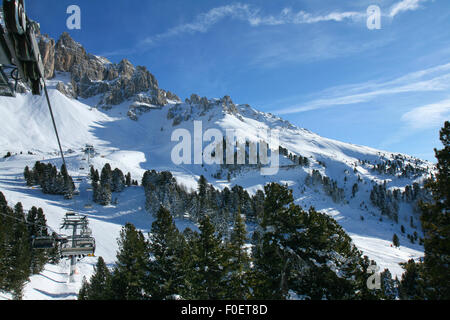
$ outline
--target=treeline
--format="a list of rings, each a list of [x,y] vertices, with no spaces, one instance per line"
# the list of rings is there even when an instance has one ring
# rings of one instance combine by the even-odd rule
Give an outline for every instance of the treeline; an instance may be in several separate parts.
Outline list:
[[[131,179],[131,174],[129,173],[125,176],[121,170],[116,167],[113,171],[109,163],[104,165],[101,171],[101,175],[92,165],[90,171],[90,175],[93,191],[93,201],[101,205],[105,206],[110,204],[112,200],[112,193],[116,192],[121,193],[126,187],[130,187],[132,185],[138,185],[137,181]]]
[[[151,213],[155,215],[161,205],[168,209],[174,217],[187,217],[196,222],[198,222],[202,216],[209,215],[215,225],[221,232],[226,233],[233,224],[233,218],[239,210],[249,221],[255,221],[261,213],[264,197],[262,191],[258,191],[254,196],[250,196],[246,190],[240,186],[235,186],[231,189],[226,187],[221,192],[209,184],[204,176],[200,177],[197,190],[193,191],[187,190],[184,186],[178,185],[176,180],[170,172],[157,172],[153,170],[145,172],[142,181],[146,197],[146,209]]]
[[[171,212],[161,206],[157,212],[148,239],[130,223],[123,227],[118,242],[119,246],[115,266],[110,270],[100,257],[90,282],[84,281],[79,294],[80,299],[92,300],[107,299],[129,300],[152,299],[288,299],[292,298],[315,299],[395,299],[395,282],[387,271],[382,273],[381,290],[369,290],[367,284],[369,266],[374,262],[363,256],[352,243],[350,238],[334,219],[313,210],[305,211],[294,203],[292,192],[285,186],[271,184],[264,187],[262,211],[257,220],[257,228],[250,241],[243,216],[239,210],[234,216],[234,222],[230,234],[225,236],[217,230],[209,215],[203,214],[199,220],[199,232],[188,229],[181,232],[176,228]]]
[[[66,168],[63,164],[61,167],[61,171],[59,173],[56,167],[49,163],[48,164],[44,164],[38,161],[37,161],[31,171],[28,166],[25,167],[24,172],[24,177],[28,186],[39,185],[45,194],[60,195],[64,195],[66,199],[71,199],[74,193],[75,187],[71,176],[69,176]]]
[[[419,210],[418,203],[421,201],[429,201],[430,196],[428,191],[424,188],[421,188],[419,184],[415,183],[411,186],[408,184],[403,192],[399,189],[388,190],[386,181],[382,184],[375,184],[371,190],[370,197],[371,202],[375,207],[379,208],[382,214],[387,216],[398,223],[399,204],[401,201],[409,203],[415,203],[418,205],[413,206],[414,210]]]
[[[57,248],[42,250],[36,250],[32,249],[32,240],[34,237],[49,236],[46,226],[46,219],[43,210],[40,208],[32,207],[26,214],[20,201],[13,208],[9,206],[2,192],[0,192],[0,291],[13,294],[14,299],[21,299],[23,292],[24,285],[32,274],[37,274],[42,271],[46,263],[51,262],[56,263],[59,259]]]
[[[406,157],[402,155],[396,155],[391,159],[381,160],[381,162],[377,162],[373,163],[367,160],[359,160],[359,163],[363,165],[371,164],[371,170],[376,172],[379,174],[383,174],[401,177],[402,178],[410,178],[419,176],[427,173],[428,169],[423,168],[419,167],[420,161],[419,159],[415,159],[415,166],[411,165],[410,163],[406,163]]]
[[[288,149],[281,146],[279,146],[279,153],[284,156],[288,158],[296,165],[302,166],[306,167],[309,166],[310,162],[308,158],[301,155],[292,154]]]
[[[333,202],[338,203],[345,201],[345,192],[343,188],[339,188],[336,181],[326,176],[322,176],[318,170],[313,170],[311,175],[309,173],[305,180],[305,184],[310,187],[314,187],[321,186],[326,194],[332,198]]]

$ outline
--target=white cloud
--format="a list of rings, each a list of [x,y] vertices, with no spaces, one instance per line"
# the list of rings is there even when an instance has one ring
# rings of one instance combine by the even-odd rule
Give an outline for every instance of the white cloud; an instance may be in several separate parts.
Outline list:
[[[271,26],[293,24],[293,25],[306,24],[311,24],[330,21],[339,22],[346,20],[352,21],[362,19],[366,16],[366,12],[357,12],[353,11],[341,12],[333,12],[323,15],[316,15],[303,11],[294,12],[289,8],[285,8],[277,15],[261,15],[260,9],[246,4],[237,3],[235,4],[218,7],[196,16],[192,22],[180,25],[172,28],[163,33],[151,36],[142,41],[140,45],[155,45],[158,41],[175,36],[183,34],[205,33],[212,27],[224,19],[229,18],[248,23],[252,27],[263,26]]]
[[[143,41],[143,44],[153,44],[162,39],[186,33],[202,33],[206,32],[213,26],[228,17],[237,20],[245,22],[252,26],[271,26],[292,24],[296,25],[303,24],[310,24],[333,21],[335,22],[364,20],[367,16],[366,11],[335,11],[325,14],[314,14],[302,10],[295,12],[290,8],[284,8],[278,15],[264,15],[260,13],[260,9],[247,4],[238,3],[214,8],[195,17],[193,22],[180,25],[170,29],[163,33],[148,38]],[[401,12],[415,10],[420,7],[420,3],[428,1],[429,0],[402,0],[392,5],[389,11],[389,16],[393,18]]]
[[[289,8],[284,8],[278,16],[254,16],[247,20],[252,26],[267,25],[301,24],[311,24],[315,23],[331,21],[340,22],[346,20],[355,20],[360,19],[365,17],[365,13],[359,12],[350,11],[346,12],[332,12],[328,14],[324,15],[314,15],[304,11],[294,12]]]
[[[174,27],[163,33],[149,37],[142,42],[144,44],[153,44],[159,40],[175,36],[186,33],[203,33],[208,31],[211,27],[227,17],[229,17],[240,20],[253,21],[255,15],[257,14],[258,10],[250,8],[248,5],[238,3],[236,4],[228,5],[214,8],[205,13],[200,14],[191,22]]]
[[[332,107],[361,103],[370,101],[381,96],[393,95],[411,92],[441,92],[446,90],[450,90],[450,63],[431,68],[413,72],[389,81],[381,82],[371,82],[359,84],[334,87],[326,90],[318,94],[322,97],[311,101],[272,112],[278,114],[290,114]]]
[[[394,17],[400,13],[407,11],[411,11],[416,10],[420,7],[420,4],[427,1],[428,0],[403,0],[399,2],[398,2],[391,6],[389,16],[393,18]]]
[[[363,21],[367,16],[366,11],[335,11],[324,14],[314,14],[302,10],[295,12],[290,8],[284,8],[276,15],[264,15],[259,8],[246,4],[236,3],[211,9],[194,17],[193,21],[173,27],[162,33],[150,36],[140,42],[135,48],[124,50],[113,51],[108,53],[109,56],[120,55],[124,52],[129,53],[147,49],[158,44],[162,40],[181,35],[186,34],[204,33],[209,31],[212,27],[224,19],[229,18],[247,23],[252,27],[266,26],[312,24],[326,22]],[[428,1],[429,0],[401,0],[390,7],[388,16],[392,18],[405,11],[415,10],[420,7],[420,3]]]
[[[401,142],[407,139],[412,142],[410,137],[419,132],[429,129],[435,130],[437,132],[439,128],[441,128],[445,121],[450,120],[450,99],[446,99],[430,104],[417,107],[403,114],[400,119],[403,125],[400,125],[397,131],[391,134],[381,142],[380,147],[385,148]],[[430,154],[424,155],[424,157],[433,158],[431,152]]]
[[[410,128],[415,129],[424,129],[438,127],[442,125],[446,120],[450,119],[450,98],[439,102],[415,108],[408,112],[404,114],[400,119],[407,124]]]

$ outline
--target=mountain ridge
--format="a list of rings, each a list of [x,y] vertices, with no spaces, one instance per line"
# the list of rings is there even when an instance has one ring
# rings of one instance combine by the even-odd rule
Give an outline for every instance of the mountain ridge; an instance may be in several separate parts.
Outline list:
[[[131,174],[133,179],[140,180],[146,170],[171,171],[178,183],[191,190],[195,190],[200,176],[204,175],[214,187],[221,190],[239,185],[252,195],[269,182],[285,183],[292,189],[296,203],[305,208],[312,206],[336,219],[345,229],[358,247],[381,266],[389,268],[394,275],[400,275],[402,270],[398,263],[423,256],[423,248],[418,242],[412,243],[408,237],[415,232],[421,237],[419,214],[416,207],[420,192],[415,193],[434,170],[433,164],[410,156],[324,138],[306,129],[300,128],[276,116],[259,111],[246,104],[235,104],[229,96],[211,99],[193,94],[183,101],[175,95],[159,88],[156,78],[144,67],[135,67],[126,59],[115,65],[105,59],[88,53],[67,34],[57,42],[44,35],[40,36],[40,47],[44,58],[49,92],[70,175],[83,181],[74,183],[81,194],[73,202],[43,195],[37,190],[26,188],[23,178],[24,166],[33,167],[35,161],[48,162],[60,167],[61,163],[45,99],[24,91],[16,99],[0,97],[3,115],[0,121],[0,153],[11,152],[12,156],[0,160],[0,188],[11,203],[22,201],[25,208],[35,205],[44,207],[50,227],[57,228],[66,210],[74,210],[88,216],[92,223],[93,235],[99,240],[98,255],[105,258],[106,263],[113,263],[117,247],[115,240],[124,222],[133,222],[141,229],[148,229],[153,219],[152,215],[145,211],[145,195],[142,187],[136,187],[115,196],[119,203],[104,207],[96,205],[91,209],[84,208],[82,203],[88,203],[93,197],[87,190],[88,171],[80,169],[89,167],[82,150],[86,143],[94,145],[98,154],[90,162],[95,168],[100,169],[107,163]],[[172,134],[177,128],[193,132],[193,121],[202,121],[203,129],[238,130],[254,143],[260,141],[259,130],[278,130],[280,134],[280,170],[275,176],[262,176],[257,167],[247,165],[230,167],[225,165],[175,165],[171,158],[171,152],[178,141],[172,141]],[[57,295],[64,289],[75,293],[81,283],[81,275],[91,275],[94,259],[88,259],[80,265],[80,276],[75,286],[54,289]],[[37,297],[32,288],[56,287],[41,277],[35,276],[29,285],[26,297]],[[393,233],[400,235],[401,249],[393,248],[391,243]],[[178,219],[176,225],[196,228],[191,220]],[[52,266],[48,270],[60,270]],[[306,164],[298,159],[307,159]]]

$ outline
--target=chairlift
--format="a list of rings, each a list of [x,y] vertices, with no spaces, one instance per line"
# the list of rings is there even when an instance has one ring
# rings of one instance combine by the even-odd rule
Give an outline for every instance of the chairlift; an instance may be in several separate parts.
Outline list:
[[[68,237],[68,238],[66,243],[62,244],[61,249],[61,257],[78,257],[93,256],[95,252],[96,247],[94,237],[89,236],[80,235],[82,236]]]
[[[87,204],[85,204],[84,207],[86,209],[92,209],[93,207],[93,205],[89,203]]]
[[[50,236],[40,236],[38,237],[34,237],[32,240],[32,248],[35,249],[51,249],[55,247],[55,245],[56,241],[54,237]]]

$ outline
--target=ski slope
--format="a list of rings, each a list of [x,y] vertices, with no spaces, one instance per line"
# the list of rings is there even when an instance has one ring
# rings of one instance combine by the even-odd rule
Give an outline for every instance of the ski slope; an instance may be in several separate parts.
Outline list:
[[[136,122],[127,117],[129,103],[124,103],[106,111],[96,109],[97,97],[84,100],[77,100],[67,97],[55,89],[57,81],[67,81],[68,75],[59,73],[55,80],[49,81],[49,91],[61,140],[65,154],[69,172],[74,179],[80,195],[69,201],[59,196],[44,195],[40,190],[27,187],[23,178],[24,166],[32,167],[36,161],[48,162],[61,167],[61,161],[57,154],[58,149],[45,98],[22,94],[15,99],[0,97],[0,106],[2,113],[0,120],[0,154],[13,153],[12,157],[0,160],[0,188],[11,206],[20,201],[26,210],[34,206],[43,208],[50,227],[57,231],[66,211],[74,211],[88,216],[97,245],[96,255],[103,257],[109,266],[113,265],[117,249],[117,240],[121,227],[128,222],[147,233],[154,218],[145,211],[145,195],[142,187],[130,187],[120,194],[113,194],[113,200],[117,197],[117,204],[104,207],[94,204],[93,209],[85,209],[84,204],[92,202],[92,193],[88,191],[87,171],[79,168],[89,168],[81,150],[87,144],[94,145],[98,154],[91,161],[95,168],[101,169],[105,163],[110,163],[113,169],[119,167],[124,173],[130,172],[133,179],[140,181],[145,170],[171,171],[179,183],[196,190],[198,177],[202,174],[218,189],[241,184],[251,195],[270,181],[287,184],[293,189],[296,202],[305,208],[312,206],[336,219],[350,235],[357,247],[377,263],[383,269],[388,267],[394,276],[401,276],[402,270],[398,263],[423,256],[423,247],[412,243],[399,231],[402,223],[410,232],[409,221],[411,213],[408,208],[401,208],[398,225],[384,217],[381,222],[379,212],[368,204],[368,210],[362,210],[360,204],[363,200],[367,205],[372,180],[387,181],[389,186],[403,187],[415,181],[409,179],[378,176],[361,166],[356,170],[364,182],[357,196],[350,199],[349,194],[356,177],[353,171],[355,163],[359,160],[375,161],[382,156],[389,157],[391,153],[323,138],[307,130],[296,127],[276,117],[259,112],[245,105],[238,106],[239,114],[229,113],[219,107],[204,113],[194,107],[190,121],[184,121],[175,127],[166,115],[173,104],[152,110],[140,116]],[[262,176],[259,170],[244,170],[229,181],[211,177],[220,168],[216,165],[174,165],[171,159],[171,151],[177,142],[170,141],[174,129],[183,128],[193,131],[192,119],[202,121],[204,131],[210,128],[227,129],[240,129],[251,140],[258,140],[261,129],[280,130],[280,144],[291,151],[311,159],[311,168],[293,168],[285,165],[287,160],[282,160],[279,172],[272,176]],[[75,282],[70,283],[68,277],[69,265],[67,260],[62,260],[59,265],[48,265],[41,274],[32,276],[24,291],[24,299],[75,299],[83,277],[90,278],[97,259],[90,256],[78,262]],[[345,189],[348,203],[336,204],[320,190],[305,188],[304,179],[312,168],[338,181]],[[177,226],[181,229],[188,227],[195,229],[195,225],[187,220],[176,220]],[[400,237],[400,249],[391,246],[393,232]],[[349,179],[343,186],[341,182],[346,174]],[[0,299],[9,299],[8,295],[0,294]],[[432,166],[423,161],[422,166]],[[181,108],[189,109],[184,103]],[[326,168],[318,162],[326,163]]]

